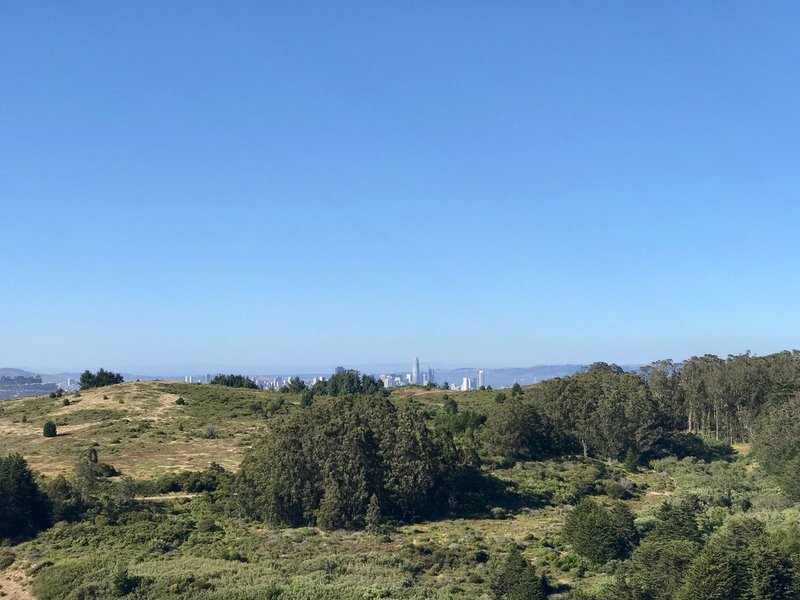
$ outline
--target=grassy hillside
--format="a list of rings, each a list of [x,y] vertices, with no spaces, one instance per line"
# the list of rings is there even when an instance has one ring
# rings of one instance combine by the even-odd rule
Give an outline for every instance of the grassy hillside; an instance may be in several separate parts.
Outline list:
[[[550,579],[555,591],[584,590],[602,598],[619,564],[594,565],[577,554],[561,539],[563,521],[579,498],[589,495],[605,505],[622,496],[644,530],[665,499],[697,495],[705,505],[700,524],[709,531],[730,517],[748,512],[778,531],[800,518],[800,512],[761,471],[742,445],[734,457],[706,463],[694,458],[666,458],[635,474],[626,473],[621,464],[578,458],[508,464],[490,461],[483,469],[497,487],[472,514],[453,514],[442,520],[387,527],[381,532],[341,531],[325,532],[317,528],[274,528],[241,520],[221,492],[166,494],[138,492],[134,510],[103,513],[77,523],[60,522],[31,541],[0,550],[0,591],[14,597],[48,599],[105,597],[229,599],[404,598],[489,598],[493,574],[513,546]],[[47,476],[71,473],[78,460],[93,446],[102,461],[140,482],[180,471],[200,471],[214,461],[229,470],[236,470],[246,449],[260,436],[268,433],[272,420],[301,409],[298,395],[160,382],[122,384],[53,399],[46,397],[0,403],[0,455],[19,451],[31,466]],[[490,415],[497,408],[494,391],[464,393],[402,388],[391,393],[396,404],[415,403],[434,416],[443,404],[445,394],[458,400],[459,407]],[[57,423],[59,436],[43,438],[42,426],[49,418]],[[113,591],[118,582],[131,584],[125,594]]]
[[[31,466],[45,475],[68,474],[88,447],[95,447],[106,462],[110,462],[120,471],[137,479],[153,478],[169,472],[204,469],[212,461],[232,470],[237,468],[244,450],[267,429],[269,419],[298,408],[299,395],[216,386],[158,382],[135,382],[69,394],[59,398],[40,397],[0,402],[0,456],[16,451],[25,456]],[[441,405],[444,394],[455,398],[465,407],[491,411],[496,392],[445,392],[441,390],[427,391],[419,387],[393,391],[391,398],[399,403],[416,402],[433,411]],[[59,436],[53,438],[42,437],[42,428],[47,419],[57,423]],[[175,404],[182,397],[185,405]]]
[[[152,382],[136,382],[96,389],[57,398],[41,397],[0,403],[0,455],[15,452],[23,453],[30,465],[47,476],[70,473],[77,460],[90,447],[95,447],[100,455],[123,473],[138,479],[151,478],[177,470],[200,470],[213,461],[229,469],[237,468],[243,451],[256,435],[264,430],[268,419],[285,402],[296,402],[297,398],[253,390],[233,390],[218,387]],[[42,427],[47,420],[53,420],[58,426],[58,437],[43,438]],[[176,404],[179,398],[184,398],[185,405]]]

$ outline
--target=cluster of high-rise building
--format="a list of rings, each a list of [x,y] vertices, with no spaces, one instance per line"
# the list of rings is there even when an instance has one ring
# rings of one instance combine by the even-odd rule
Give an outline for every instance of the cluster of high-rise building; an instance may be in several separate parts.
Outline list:
[[[382,374],[378,377],[383,383],[385,388],[391,388],[409,385],[415,385],[424,386],[435,382],[433,369],[429,368],[422,372],[420,368],[419,360],[416,356],[412,362],[411,372],[398,374],[394,373]]]
[[[410,372],[400,373],[384,373],[378,377],[383,383],[385,388],[393,388],[412,385],[425,386],[436,382],[433,368],[421,369],[419,358],[415,357],[412,362]],[[283,386],[288,385],[293,376],[250,376],[259,387],[269,390],[280,390]],[[477,370],[477,378],[469,377],[463,377],[460,385],[454,382],[450,384],[450,389],[465,391],[481,388],[485,386],[484,370]],[[205,374],[200,376],[186,375],[184,379],[186,383],[209,384],[214,376],[210,374]],[[319,381],[325,381],[325,376],[314,375],[300,377],[307,386],[312,386]],[[334,369],[337,374],[345,372],[346,368],[339,366]]]
[[[485,387],[485,377],[484,370],[480,369],[477,373],[477,380],[470,377],[466,377],[462,378],[462,384],[457,388],[461,391],[467,391],[475,389],[480,389]]]

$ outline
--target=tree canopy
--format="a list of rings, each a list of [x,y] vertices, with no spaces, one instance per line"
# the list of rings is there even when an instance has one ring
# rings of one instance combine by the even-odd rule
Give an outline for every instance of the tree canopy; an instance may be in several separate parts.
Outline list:
[[[39,488],[35,480],[32,472],[24,458],[18,454],[0,457],[0,537],[7,537],[28,534],[48,525],[50,518],[50,508],[46,497]]]
[[[236,375],[232,374],[225,375],[221,374],[215,376],[209,383],[216,385],[221,385],[234,388],[241,388],[258,389],[257,384],[251,379],[240,374]]]
[[[119,373],[110,372],[100,368],[97,373],[92,373],[91,371],[87,370],[81,374],[79,382],[81,390],[96,388],[101,387],[118,384],[124,381],[123,376]]]
[[[248,517],[282,525],[316,524],[326,529],[362,527],[369,509],[385,518],[408,520],[431,516],[447,508],[452,489],[449,483],[459,470],[456,451],[447,433],[428,430],[424,417],[413,409],[398,410],[389,400],[379,395],[320,399],[306,410],[295,413],[273,430],[244,457],[236,484],[240,510]]]

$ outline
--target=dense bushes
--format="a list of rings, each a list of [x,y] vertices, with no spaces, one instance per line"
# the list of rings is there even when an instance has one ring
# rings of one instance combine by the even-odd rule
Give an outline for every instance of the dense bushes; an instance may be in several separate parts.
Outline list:
[[[674,600],[693,600],[697,598],[728,600],[787,600],[797,598],[800,591],[788,555],[775,544],[766,533],[763,523],[753,519],[733,519],[708,541],[706,546],[687,568],[685,580],[674,596]]]
[[[211,492],[230,486],[233,480],[233,475],[216,463],[212,463],[209,468],[202,471],[189,471],[165,475],[156,480],[152,493],[161,493],[184,492],[188,493]]]
[[[450,484],[459,473],[458,455],[448,435],[444,433],[435,434],[428,429],[424,417],[418,412],[410,409],[399,411],[385,397],[362,397],[317,401],[307,410],[293,414],[285,423],[280,424],[244,458],[236,484],[240,509],[247,516],[277,524],[296,525],[315,523],[326,529],[363,527],[369,501],[374,494],[384,518],[408,520],[431,516],[447,508],[452,489]]]
[[[43,437],[57,437],[57,426],[53,421],[49,420],[44,423],[43,430]]]
[[[52,517],[54,522],[65,521],[77,521],[82,517],[88,507],[85,500],[75,486],[62,475],[60,475],[52,479],[47,480],[44,485],[44,491],[49,499],[52,512]]]

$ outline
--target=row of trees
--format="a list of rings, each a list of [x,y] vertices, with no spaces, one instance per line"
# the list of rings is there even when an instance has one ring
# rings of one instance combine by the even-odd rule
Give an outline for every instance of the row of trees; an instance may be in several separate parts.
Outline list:
[[[729,442],[747,441],[751,439],[757,417],[767,405],[778,403],[794,396],[800,389],[800,350],[782,352],[762,357],[756,357],[749,354],[731,355],[724,359],[714,355],[693,357],[679,365],[668,360],[658,362],[643,370],[642,374],[656,402],[663,407],[669,425],[675,428],[697,433],[704,433]]]
[[[210,382],[211,384],[227,386],[228,387],[239,388],[258,389],[257,384],[251,379],[242,375],[229,374],[227,375],[221,374],[215,376]]]
[[[786,403],[800,391],[800,352],[795,351],[760,357],[745,354],[721,359],[713,356],[694,357],[681,364],[661,360],[637,373],[625,372],[614,364],[598,363],[572,376],[549,380],[527,389],[525,394],[502,399],[502,405],[488,421],[483,434],[490,452],[516,459],[532,459],[561,454],[579,453],[611,459],[622,459],[627,453],[637,457],[651,454],[663,445],[667,436],[676,431],[699,433],[730,443],[755,440],[760,422],[771,416],[778,424],[799,405]],[[771,452],[771,460],[786,464],[780,457],[793,457],[800,453],[800,441],[788,455],[784,450]],[[800,462],[798,458],[798,494],[800,490]]]
[[[355,370],[347,370],[332,375],[326,380],[320,380],[304,392],[304,401],[307,403],[315,397],[322,396],[340,396],[360,394],[378,394],[384,392],[384,386],[382,381],[370,375],[362,374]]]
[[[82,373],[79,380],[81,390],[96,388],[101,387],[118,384],[124,381],[123,376],[119,373],[107,371],[102,368],[95,373],[87,370]]]
[[[784,492],[794,501],[800,501],[800,394],[788,400],[771,403],[755,423],[754,448],[762,466],[779,481]]]
[[[548,380],[529,389],[526,396],[517,395],[505,400],[488,421],[483,434],[491,453],[516,459],[528,460],[563,454],[582,453],[585,457],[590,454],[613,459],[622,459],[629,450],[641,454],[651,449],[664,433],[665,427],[662,409],[652,395],[644,378],[637,374],[624,372],[619,367],[597,362],[586,370],[570,377]]]

